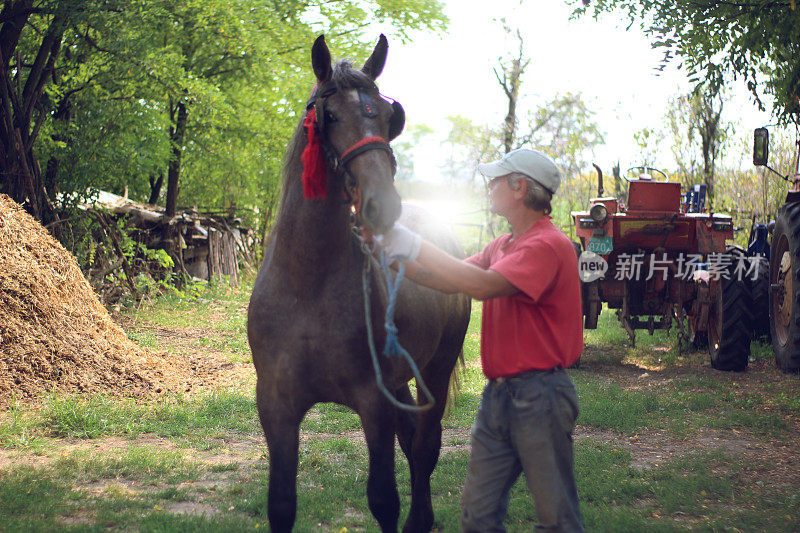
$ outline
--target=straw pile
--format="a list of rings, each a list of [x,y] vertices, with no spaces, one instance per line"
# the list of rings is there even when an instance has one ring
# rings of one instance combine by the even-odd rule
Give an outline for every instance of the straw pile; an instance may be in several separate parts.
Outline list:
[[[37,222],[7,196],[0,194],[0,408],[7,406],[12,396],[20,399],[33,398],[45,391],[70,392],[99,392],[137,396],[162,390],[164,378],[170,375],[165,358],[146,352],[128,340],[124,332],[111,318],[83,276],[74,257]]]

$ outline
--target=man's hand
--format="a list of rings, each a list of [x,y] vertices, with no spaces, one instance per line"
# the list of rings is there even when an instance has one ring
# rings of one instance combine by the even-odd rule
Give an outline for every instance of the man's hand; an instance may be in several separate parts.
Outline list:
[[[384,234],[376,236],[375,240],[383,249],[388,256],[393,259],[396,258],[415,262],[419,255],[422,243],[422,239],[420,235],[410,230],[399,223],[395,223],[393,227]]]

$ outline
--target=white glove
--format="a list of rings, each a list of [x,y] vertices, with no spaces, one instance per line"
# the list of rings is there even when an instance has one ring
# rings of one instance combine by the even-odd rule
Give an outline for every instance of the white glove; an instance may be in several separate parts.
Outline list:
[[[396,258],[414,261],[418,258],[421,249],[422,237],[399,223],[395,223],[392,228],[382,235],[375,236],[375,240],[390,258]]]

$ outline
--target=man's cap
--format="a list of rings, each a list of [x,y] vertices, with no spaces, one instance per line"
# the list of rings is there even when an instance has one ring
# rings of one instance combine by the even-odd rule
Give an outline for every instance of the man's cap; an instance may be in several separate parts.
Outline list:
[[[560,185],[560,173],[556,165],[550,157],[538,151],[522,148],[509,152],[497,161],[478,165],[478,170],[487,177],[492,178],[506,175],[515,172],[523,174],[533,179],[554,195]]]

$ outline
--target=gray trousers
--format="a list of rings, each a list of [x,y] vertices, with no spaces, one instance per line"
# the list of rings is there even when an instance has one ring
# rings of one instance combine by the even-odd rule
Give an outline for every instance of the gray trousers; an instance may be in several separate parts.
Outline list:
[[[491,380],[484,389],[481,404],[472,430],[470,463],[462,498],[462,527],[464,532],[505,532],[503,522],[507,512],[510,490],[521,472],[525,473],[528,487],[533,496],[539,523],[536,530],[569,532],[583,531],[574,476],[572,434],[578,413],[577,395],[572,381],[563,369],[526,372],[513,377]]]

